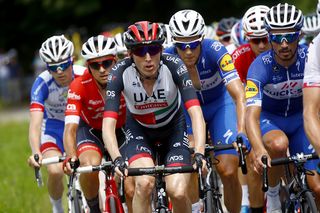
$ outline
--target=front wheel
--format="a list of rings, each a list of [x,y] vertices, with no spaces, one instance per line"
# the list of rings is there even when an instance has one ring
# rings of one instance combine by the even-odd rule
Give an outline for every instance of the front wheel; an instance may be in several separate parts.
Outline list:
[[[208,190],[206,193],[206,195],[204,205],[204,211],[207,213],[215,213],[215,211],[217,208],[218,207],[213,204],[215,204],[213,200],[213,196],[212,191]]]
[[[303,200],[302,205],[303,213],[317,213],[317,209],[316,204],[314,200],[314,197],[310,191],[306,191],[303,196]]]

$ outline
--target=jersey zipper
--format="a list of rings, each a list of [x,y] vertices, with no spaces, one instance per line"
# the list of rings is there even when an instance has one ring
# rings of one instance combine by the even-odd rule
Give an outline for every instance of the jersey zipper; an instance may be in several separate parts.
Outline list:
[[[286,69],[287,78],[288,88],[288,98],[287,105],[285,113],[285,117],[289,116],[288,115],[288,112],[290,107],[290,103],[291,95],[290,91],[291,87],[290,89],[291,85],[290,84],[289,71],[290,70]]]

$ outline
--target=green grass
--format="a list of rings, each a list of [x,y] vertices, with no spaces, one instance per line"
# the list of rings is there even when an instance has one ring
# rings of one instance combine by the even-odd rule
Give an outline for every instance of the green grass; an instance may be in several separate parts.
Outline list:
[[[34,176],[34,170],[29,167],[27,163],[27,159],[31,153],[28,141],[28,122],[23,122],[21,123],[16,123],[0,124],[0,203],[0,213],[26,213],[30,212],[35,213],[41,213],[52,212],[46,186],[39,188],[36,183]],[[46,170],[42,168],[44,186],[46,183]],[[66,204],[66,199],[63,200]]]

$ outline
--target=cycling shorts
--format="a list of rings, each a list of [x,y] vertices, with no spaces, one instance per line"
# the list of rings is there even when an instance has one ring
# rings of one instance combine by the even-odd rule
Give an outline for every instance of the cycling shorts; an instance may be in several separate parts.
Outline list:
[[[101,158],[104,157],[107,159],[111,159],[110,158],[107,152],[104,147],[105,147],[103,142],[102,135],[102,131],[91,127],[85,122],[81,119],[80,120],[79,125],[77,133],[77,154],[78,156],[82,153],[88,150],[93,150],[97,151],[100,155]],[[116,131],[116,135],[118,142],[119,146],[124,142],[125,138],[124,130],[121,128],[117,128]]]
[[[129,164],[138,159],[145,157],[155,159],[156,150],[160,157],[160,162],[154,162],[158,164],[158,165],[163,164],[167,166],[174,166],[191,165],[191,157],[189,149],[189,142],[186,131],[185,119],[181,107],[180,109],[168,124],[162,127],[156,128],[148,128],[141,125],[132,117],[131,113],[127,112],[126,128],[125,126],[127,140],[125,144],[121,149],[121,154],[125,157]]]
[[[207,127],[210,133],[212,141],[213,141],[213,145],[222,144],[230,144],[236,141],[237,131],[237,116],[234,102],[228,92],[227,92],[216,100],[215,101],[205,105],[201,105],[202,110],[205,121],[208,125]],[[191,120],[186,110],[184,110],[186,118],[187,130],[188,134],[193,134],[192,129]],[[219,151],[215,152],[215,156],[223,154],[230,154],[238,156],[238,153],[233,149],[231,150],[227,150]]]
[[[43,125],[44,127],[41,134],[41,144],[40,149],[42,154],[43,153],[50,150],[56,150],[62,153],[64,153],[63,141],[64,123],[64,122],[57,120],[50,120],[48,123],[48,120],[45,120]]]
[[[297,113],[287,117],[276,115],[265,111],[261,113],[260,122],[261,126],[261,130],[262,136],[269,132],[273,130],[280,130],[285,133],[289,140],[289,151],[291,155],[295,155],[297,153],[302,153],[309,154],[315,152],[312,146],[309,142],[306,136],[303,125],[303,118],[302,113]],[[312,160],[306,162],[305,167],[310,170],[316,170],[319,160]]]

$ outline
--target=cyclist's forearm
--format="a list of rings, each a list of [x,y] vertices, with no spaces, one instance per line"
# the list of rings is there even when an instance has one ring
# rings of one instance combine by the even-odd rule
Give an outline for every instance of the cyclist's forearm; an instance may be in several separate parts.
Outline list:
[[[104,118],[103,120],[102,133],[104,144],[109,154],[112,159],[113,160],[120,156],[121,156],[119,149],[115,132],[116,122],[116,120],[109,118]]]
[[[304,117],[304,125],[306,133],[310,142],[313,146],[316,151],[317,154],[320,155],[320,121],[318,113],[304,113],[306,114]]]
[[[76,137],[77,128],[72,128],[70,125],[72,124],[68,124],[65,126],[64,135],[64,148],[67,155],[67,156],[71,157],[75,157],[77,156],[77,152]]]
[[[204,154],[205,144],[205,139],[206,135],[205,130],[205,124],[201,108],[198,106],[193,106],[187,111],[189,112],[192,123],[193,134],[194,138],[195,148],[195,152],[198,152]]]
[[[252,147],[255,151],[264,150],[265,150],[263,143],[262,138],[260,127],[260,109],[254,106],[253,107],[249,107],[247,110],[246,117],[246,125],[247,135],[249,140]]]
[[[32,151],[32,154],[40,153],[41,134],[41,128],[42,120],[41,113],[31,113],[30,116],[29,134],[29,144]]]

